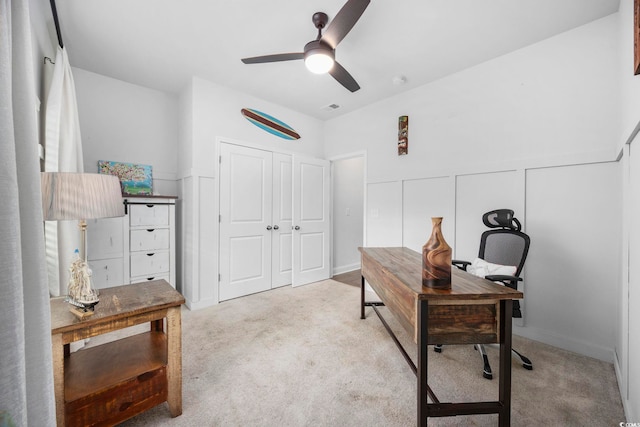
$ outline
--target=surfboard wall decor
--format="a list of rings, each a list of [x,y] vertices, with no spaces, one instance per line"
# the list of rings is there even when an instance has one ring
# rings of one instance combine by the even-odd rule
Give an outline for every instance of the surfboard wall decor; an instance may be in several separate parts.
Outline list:
[[[250,122],[265,131],[284,139],[291,140],[296,140],[300,138],[300,136],[295,130],[285,123],[265,113],[252,109],[241,109],[241,114]]]

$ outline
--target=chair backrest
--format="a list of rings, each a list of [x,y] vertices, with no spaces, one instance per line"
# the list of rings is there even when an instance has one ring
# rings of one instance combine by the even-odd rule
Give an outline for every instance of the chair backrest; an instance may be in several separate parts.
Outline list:
[[[485,261],[496,264],[516,266],[517,268],[515,276],[519,277],[525,262],[528,252],[530,244],[530,239],[528,235],[520,231],[521,227],[520,223],[517,219],[513,217],[513,210],[501,209],[489,212],[483,215],[483,223],[489,227],[495,229],[486,231],[482,234],[478,256]]]

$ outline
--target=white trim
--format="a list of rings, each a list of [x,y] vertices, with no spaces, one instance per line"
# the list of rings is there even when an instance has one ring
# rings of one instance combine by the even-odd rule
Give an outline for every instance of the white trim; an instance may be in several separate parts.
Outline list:
[[[356,263],[352,264],[339,267],[334,267],[332,270],[332,276],[333,276],[353,271],[360,269],[360,263]]]
[[[178,176],[177,180],[184,180],[185,178],[192,177],[201,177],[216,178],[216,174],[210,173],[212,172],[208,170],[196,169],[191,168],[184,171],[182,171],[176,176]]]
[[[569,351],[610,363],[615,363],[615,349],[596,345],[582,340],[577,340],[571,337],[558,334],[530,326],[525,328],[521,328],[513,324],[513,333],[517,335]]]
[[[617,381],[619,389],[621,395],[621,399],[626,420],[634,420],[640,419],[640,414],[634,414],[632,406],[628,400],[626,395],[626,391],[624,387],[625,382],[623,380],[623,376],[621,368],[619,364],[617,353],[615,353],[614,363],[614,368]]]
[[[333,156],[327,159],[331,162],[335,161],[348,159],[358,157],[364,157],[366,160],[367,151],[365,150],[359,150],[354,152]]]
[[[417,173],[413,173],[393,179],[383,178],[379,180],[368,181],[367,184],[377,184],[391,182],[447,177],[495,173],[510,171],[542,169],[547,168],[602,163],[616,162],[619,157],[619,150],[606,149],[597,151],[584,153],[576,153],[531,159],[525,159],[518,161],[510,161],[507,165],[503,162],[499,162],[477,166],[464,166],[458,169],[452,168],[448,169],[432,170],[427,172],[421,171]]]
[[[333,211],[334,197],[334,162],[337,161],[362,157],[363,159],[363,174],[362,178],[363,190],[363,194],[362,243],[363,247],[366,247],[367,213],[367,150],[359,150],[354,152],[333,156],[328,159],[330,163],[331,182],[330,183],[330,211],[332,216]],[[340,271],[344,272],[351,271],[360,268],[360,264],[355,264],[357,267],[342,271],[346,268],[350,268],[350,266],[336,267],[333,266],[334,257],[333,248],[334,237],[333,232],[333,218],[331,218],[331,246],[330,257],[333,275],[340,274]]]
[[[218,303],[216,300],[211,298],[211,299],[202,300],[195,303],[188,299],[185,299],[185,304],[189,310],[198,310],[209,307],[217,305]]]
[[[171,172],[153,171],[153,179],[156,180],[165,180],[176,181],[178,178],[178,174],[174,172]]]
[[[634,128],[625,142],[625,145],[630,144],[635,140],[635,138],[640,131],[640,121],[639,121]]]
[[[218,148],[220,143],[225,143],[235,145],[276,153],[291,155],[303,155],[307,157],[315,158],[325,160],[327,160],[323,158],[314,156],[296,151],[289,150],[283,149],[276,147],[270,147],[263,144],[247,142],[246,141],[230,138],[225,137],[217,136],[215,140],[216,146],[216,151],[217,155],[219,152]],[[219,173],[215,175],[219,176]]]

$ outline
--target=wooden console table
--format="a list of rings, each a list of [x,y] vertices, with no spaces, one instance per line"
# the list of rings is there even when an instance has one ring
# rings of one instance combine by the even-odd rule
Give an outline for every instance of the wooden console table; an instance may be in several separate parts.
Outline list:
[[[180,415],[182,410],[181,306],[185,300],[165,279],[143,283],[100,289],[100,300],[93,315],[81,321],[69,311],[69,304],[61,297],[51,299],[51,325],[57,426],[112,425],[123,421],[166,401],[173,417]],[[150,331],[90,348],[70,353],[69,343],[147,322],[150,322]],[[166,334],[163,326],[166,317]]]
[[[476,414],[499,414],[499,426],[510,426],[511,394],[512,299],[522,299],[523,293],[469,274],[452,267],[452,290],[438,290],[422,286],[421,274],[422,264],[421,254],[407,248],[359,248],[362,255],[361,318],[365,319],[365,306],[371,306],[380,319],[416,375],[417,379],[417,426],[427,426],[427,417],[437,417]],[[439,344],[481,344],[500,343],[499,397],[497,401],[454,403],[441,403],[428,385],[427,364],[428,345]],[[385,305],[389,310],[412,336],[417,344],[417,367],[410,358],[376,307]],[[365,302],[365,280],[370,284],[382,302]],[[428,396],[432,403],[428,403]]]

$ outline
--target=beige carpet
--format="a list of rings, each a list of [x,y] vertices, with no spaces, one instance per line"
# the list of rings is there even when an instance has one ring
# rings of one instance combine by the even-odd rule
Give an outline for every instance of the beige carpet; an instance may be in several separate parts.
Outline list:
[[[366,320],[359,320],[359,288],[329,280],[297,288],[286,287],[222,303],[216,306],[196,311],[183,310],[183,415],[172,419],[165,403],[124,423],[132,426],[415,426],[416,404],[416,378],[375,315],[369,307]],[[526,371],[513,362],[512,426],[614,426],[625,420],[612,365],[551,347],[537,342],[514,336],[514,346],[534,362],[534,371]],[[430,384],[441,401],[497,400],[498,381],[482,379],[482,361],[472,346],[446,346],[441,354],[429,353]],[[496,414],[448,418],[430,418],[428,424],[438,426],[497,426]],[[387,318],[415,359],[415,347],[386,311]],[[489,348],[489,354],[496,379],[498,364],[497,349]],[[95,338],[90,345],[101,343]]]

